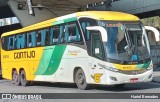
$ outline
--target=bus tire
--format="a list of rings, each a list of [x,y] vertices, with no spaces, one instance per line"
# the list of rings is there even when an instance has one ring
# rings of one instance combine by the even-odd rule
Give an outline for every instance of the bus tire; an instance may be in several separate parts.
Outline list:
[[[78,88],[82,90],[85,90],[89,88],[89,85],[87,84],[85,75],[83,70],[82,69],[78,69],[75,76],[75,82]]]
[[[118,84],[113,86],[117,87],[115,88],[122,88],[126,85],[124,84]]]
[[[20,84],[20,77],[17,72],[18,71],[14,70],[12,79],[12,83],[13,83],[17,86],[21,85]]]
[[[21,70],[20,75],[20,81],[22,86],[28,86],[30,82],[26,80],[26,74],[24,70]]]

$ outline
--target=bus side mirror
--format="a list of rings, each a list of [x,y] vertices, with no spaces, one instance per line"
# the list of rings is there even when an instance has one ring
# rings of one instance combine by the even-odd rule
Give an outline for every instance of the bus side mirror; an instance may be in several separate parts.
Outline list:
[[[156,42],[160,41],[160,37],[159,39],[160,36],[160,32],[155,28],[150,26],[145,26],[145,29],[153,32],[155,36]]]
[[[106,29],[100,26],[89,26],[91,27],[87,27],[85,28],[89,31],[99,31],[101,34],[102,40],[103,42],[107,42],[108,37]]]

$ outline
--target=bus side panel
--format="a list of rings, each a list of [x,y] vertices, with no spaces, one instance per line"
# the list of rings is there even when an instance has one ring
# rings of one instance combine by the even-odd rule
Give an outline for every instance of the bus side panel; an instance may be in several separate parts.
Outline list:
[[[56,74],[56,81],[59,82],[71,82],[71,72],[70,74],[71,71],[70,70],[69,59],[63,58],[62,59],[58,69],[57,70],[55,74]]]
[[[68,60],[63,59],[63,56],[66,49],[66,45],[56,45],[51,47],[46,47],[40,60],[40,62],[37,69],[35,73],[37,75],[35,79],[35,80],[40,81],[48,81],[46,80],[53,82],[58,80],[59,81],[64,80],[63,77],[66,72],[64,74],[63,71],[67,69],[68,72],[69,67]],[[56,76],[56,80],[55,78]]]
[[[10,69],[8,65],[9,65],[9,63],[3,62],[2,63],[2,77],[6,79],[12,79],[11,75],[11,71],[8,69]]]
[[[35,52],[35,57],[27,60],[28,64],[28,68],[24,68],[26,69],[24,70],[29,69],[27,75],[27,80],[29,80],[34,81],[37,75],[36,72],[38,70],[40,63],[41,65],[41,60],[43,56],[44,50],[45,52],[45,47],[36,47],[38,48],[33,48],[30,50]],[[45,72],[45,68],[43,67],[41,67],[40,70],[44,72]],[[42,64],[47,64],[45,62]]]
[[[90,80],[90,73],[88,69],[88,65],[87,67],[88,63],[87,65],[88,61],[87,57],[85,58],[80,58],[70,59],[69,63],[70,61],[71,75],[72,75],[71,78],[74,83],[73,77],[74,78],[75,78],[74,74],[74,70],[75,68],[79,68],[83,69],[84,73],[85,73],[86,81],[89,82]]]
[[[77,68],[82,68],[86,76],[86,80],[89,81],[89,78],[87,77],[89,72],[88,71],[88,58],[87,60],[88,56],[87,51],[85,49],[72,45],[67,45],[67,47],[63,57],[63,59],[67,59],[68,61],[68,65],[69,63],[70,70],[64,72],[67,73],[68,73],[68,77],[67,77],[68,79],[67,80],[68,82],[72,82],[72,83],[74,82],[73,78],[74,80],[74,69]]]
[[[17,73],[20,74],[20,69],[24,69],[26,73],[27,77],[29,74],[30,76],[29,71],[28,61],[21,60],[17,60],[13,59],[13,54],[14,56],[15,51],[11,52],[12,51],[7,51],[9,52],[4,52],[6,53],[1,55],[9,56],[9,58],[7,59],[1,58],[3,59],[2,66],[2,72],[3,78],[5,78],[11,80],[12,78],[12,70],[15,69],[16,69]]]
[[[27,80],[33,80],[35,79],[35,75],[34,74],[37,69],[40,62],[41,56],[42,56],[43,48],[44,47],[40,47],[38,48],[31,48],[19,50],[15,50],[7,51],[2,50],[2,73],[4,78],[8,79],[12,79],[12,70],[14,67],[17,71],[19,75],[20,69],[26,70],[25,71]]]

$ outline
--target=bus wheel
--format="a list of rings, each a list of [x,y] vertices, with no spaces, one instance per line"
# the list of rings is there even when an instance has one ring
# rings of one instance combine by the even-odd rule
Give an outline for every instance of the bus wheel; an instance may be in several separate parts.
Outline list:
[[[89,86],[86,81],[85,75],[82,69],[78,69],[78,71],[76,73],[75,78],[75,82],[78,88],[82,90],[88,89],[89,87]]]
[[[122,88],[126,85],[124,84],[118,84],[113,86],[117,87],[115,88]]]
[[[20,85],[20,77],[17,72],[16,69],[13,73],[12,82],[13,83],[18,86]]]
[[[26,75],[24,70],[22,70],[20,74],[20,81],[22,86],[28,86],[29,85],[29,81],[26,80]]]

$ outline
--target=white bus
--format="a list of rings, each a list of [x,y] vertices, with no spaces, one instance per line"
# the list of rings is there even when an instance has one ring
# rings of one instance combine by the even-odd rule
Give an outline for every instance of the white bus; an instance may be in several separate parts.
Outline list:
[[[11,80],[16,85],[20,85],[24,86],[28,85],[32,81],[60,82],[72,83],[76,83],[79,89],[87,89],[90,84],[113,85],[121,87],[128,83],[147,82],[152,80],[153,67],[150,54],[150,48],[148,40],[145,29],[141,22],[139,18],[133,15],[124,13],[117,12],[101,11],[89,11],[85,12],[80,12],[56,18],[36,24],[14,31],[5,33],[1,35],[2,42],[1,52],[2,66],[2,77]]]

